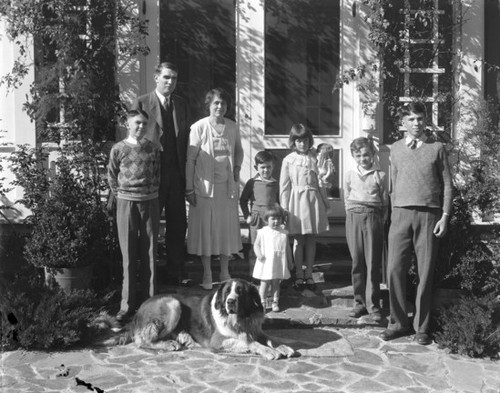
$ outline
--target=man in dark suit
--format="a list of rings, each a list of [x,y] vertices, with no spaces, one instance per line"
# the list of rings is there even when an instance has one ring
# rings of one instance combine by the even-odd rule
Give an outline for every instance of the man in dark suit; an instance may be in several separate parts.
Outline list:
[[[165,208],[165,219],[166,223],[165,240],[167,263],[167,275],[159,274],[158,279],[172,285],[179,285],[184,277],[185,242],[186,228],[185,187],[185,166],[190,124],[188,120],[188,106],[185,100],[173,93],[176,87],[178,71],[175,65],[165,61],[156,67],[154,77],[156,84],[155,90],[147,94],[140,96],[134,101],[132,109],[141,109],[149,115],[149,119],[145,137],[161,147],[161,174],[159,194],[159,202],[160,214]]]

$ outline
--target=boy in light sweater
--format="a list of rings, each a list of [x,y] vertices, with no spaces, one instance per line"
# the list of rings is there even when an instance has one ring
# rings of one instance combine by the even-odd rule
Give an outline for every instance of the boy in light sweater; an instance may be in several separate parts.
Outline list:
[[[159,213],[158,195],[160,174],[160,150],[154,143],[144,138],[148,116],[143,110],[131,110],[127,114],[128,137],[114,145],[111,150],[108,167],[108,181],[111,192],[116,196],[117,210],[117,226],[119,242],[123,261],[123,278],[120,310],[115,318],[120,321],[128,319],[138,306],[149,297],[155,295],[155,263],[160,214]],[[139,275],[140,294],[136,294],[136,284],[137,262],[140,258]]]
[[[388,275],[390,310],[390,318],[388,327],[381,335],[382,340],[391,340],[411,333],[406,306],[406,276],[411,264],[412,250],[416,256],[418,280],[413,327],[416,333],[415,340],[418,344],[427,345],[432,342],[429,332],[430,312],[432,297],[433,274],[440,239],[445,235],[452,206],[452,183],[446,151],[441,143],[424,134],[426,119],[425,106],[420,103],[409,103],[401,109],[402,122],[407,131],[406,137],[394,143],[391,149],[391,190],[392,214],[388,240],[389,244],[388,257]]]
[[[346,213],[346,237],[353,263],[351,272],[355,304],[349,315],[350,317],[357,318],[369,313],[375,322],[380,322],[382,318],[380,311],[380,282],[383,245],[383,231],[384,219],[387,215],[388,197],[384,180],[386,175],[374,162],[375,149],[372,142],[363,136],[354,140],[350,145],[351,153],[357,165],[356,170],[348,171],[345,176],[344,194]]]

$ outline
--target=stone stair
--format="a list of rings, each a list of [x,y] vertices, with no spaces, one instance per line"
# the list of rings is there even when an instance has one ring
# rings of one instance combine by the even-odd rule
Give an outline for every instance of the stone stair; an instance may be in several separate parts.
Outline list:
[[[346,242],[344,229],[344,222],[330,222],[330,231],[317,237],[316,257],[313,270],[317,288],[314,292],[307,290],[299,292],[293,289],[291,280],[282,283],[282,289],[280,299],[280,306],[286,311],[278,313],[268,312],[266,316],[266,325],[277,327],[295,325],[350,325],[373,324],[369,317],[363,317],[359,319],[352,319],[348,315],[354,303],[351,281],[351,269],[352,263]],[[229,265],[231,277],[241,278],[259,283],[252,279],[249,269],[248,254],[250,247],[248,240],[248,228],[245,223],[241,223],[241,229],[243,245],[241,252],[232,256]],[[185,263],[186,278],[193,280],[193,287],[189,290],[203,292],[198,285],[202,281],[203,269],[199,256],[187,255]],[[214,282],[218,281],[220,269],[219,257],[212,257],[212,269]],[[382,288],[382,307],[387,309],[387,290],[383,284]],[[164,229],[159,231],[164,234]]]
[[[314,272],[321,273],[315,276],[322,276],[324,281],[341,282],[349,282],[350,278],[351,260],[349,256],[347,248],[343,245],[327,244],[322,244],[318,242],[317,248],[316,259],[314,266]],[[234,254],[229,264],[229,268],[231,276],[250,280],[251,276],[249,269],[248,256],[248,246],[244,246],[244,250],[238,254]],[[203,271],[200,258],[192,255],[188,255],[185,264],[186,274],[188,278],[196,282],[201,282]],[[212,257],[212,268],[215,281],[220,270],[220,265],[218,257]]]

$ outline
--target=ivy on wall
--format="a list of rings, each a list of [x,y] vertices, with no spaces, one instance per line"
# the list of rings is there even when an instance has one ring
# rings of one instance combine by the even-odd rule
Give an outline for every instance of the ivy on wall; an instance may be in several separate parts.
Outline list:
[[[35,66],[35,80],[30,87],[30,96],[23,107],[36,123],[38,141],[59,141],[58,123],[72,123],[70,138],[79,139],[85,137],[94,140],[114,139],[117,115],[124,109],[118,94],[116,56],[118,52],[123,56],[135,56],[149,53],[143,39],[147,33],[147,22],[131,15],[125,1],[75,0],[18,0],[0,3],[0,19],[4,22],[8,38],[14,42],[19,51],[19,57],[15,60],[11,72],[1,77],[0,82],[10,88],[16,88],[26,76],[30,67]],[[121,30],[128,31],[118,45],[117,32]],[[30,51],[32,41],[35,51],[33,60]]]
[[[365,111],[372,107],[373,102],[378,102],[383,106],[384,120],[384,143],[391,143],[402,136],[399,127],[398,110],[402,103],[410,101],[422,101],[426,103],[429,115],[437,112],[438,116],[428,116],[432,121],[430,127],[435,131],[445,131],[451,133],[454,98],[454,78],[456,63],[456,49],[453,42],[457,29],[462,23],[460,0],[401,0],[397,1],[381,0],[363,0],[354,3],[353,16],[361,19],[368,25],[368,38],[375,55],[366,62],[345,71],[338,78],[335,87],[337,89],[354,81],[361,95]]]

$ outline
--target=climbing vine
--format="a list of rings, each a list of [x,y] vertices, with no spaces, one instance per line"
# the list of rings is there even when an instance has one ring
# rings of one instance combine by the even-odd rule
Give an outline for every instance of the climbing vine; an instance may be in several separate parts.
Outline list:
[[[0,2],[0,18],[4,23],[7,38],[14,42],[19,53],[10,72],[0,77],[0,83],[14,90],[27,75],[31,67],[35,67],[35,79],[30,86],[30,95],[23,107],[36,125],[38,141],[59,142],[58,123],[71,124],[72,138],[77,139],[86,137],[96,141],[114,137],[117,115],[122,110],[116,78],[117,70],[116,62],[118,52],[121,56],[132,57],[149,52],[143,40],[147,32],[147,21],[141,20],[128,10],[124,1],[74,0],[19,0]],[[118,41],[117,37],[120,31],[127,32]],[[34,47],[34,59],[31,51]]]
[[[453,37],[462,22],[460,0],[439,1],[427,0],[396,1],[382,0],[364,0],[353,3],[353,16],[362,19],[368,27],[368,39],[374,55],[365,62],[343,72],[336,81],[335,89],[356,81],[356,87],[362,97],[362,103],[365,110],[374,102],[378,102],[382,105],[384,114],[384,143],[390,143],[400,138],[398,118],[398,110],[402,103],[413,100],[427,101],[431,112],[430,98],[439,105],[439,118],[436,124],[430,124],[432,131],[438,130],[451,131],[453,107],[454,102],[453,89],[457,55]],[[429,75],[439,66],[439,88],[433,90],[433,78]],[[422,70],[412,74],[407,71],[411,69]],[[439,25],[439,31],[433,27]]]

